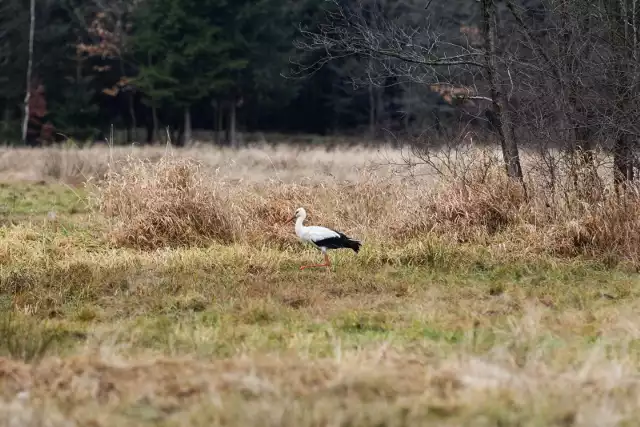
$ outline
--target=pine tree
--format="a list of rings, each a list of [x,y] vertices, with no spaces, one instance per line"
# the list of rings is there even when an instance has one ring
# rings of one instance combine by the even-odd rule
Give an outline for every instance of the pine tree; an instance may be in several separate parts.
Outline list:
[[[247,61],[241,58],[233,58],[233,44],[224,26],[225,21],[233,16],[230,11],[235,2],[229,3],[225,0],[151,0],[138,16],[136,34],[133,41],[142,65],[138,76],[134,79],[134,83],[145,92],[152,107],[157,108],[170,103],[184,111],[184,121],[185,140],[189,140],[190,118],[190,108],[197,102],[228,89],[232,83],[233,72],[245,68]]]
[[[266,106],[285,106],[298,92],[301,83],[297,80],[285,79],[282,75],[294,50],[292,40],[297,32],[296,21],[310,2],[302,0],[295,5],[285,4],[278,0],[238,0],[238,14],[231,24],[229,32],[233,35],[235,54],[246,61],[247,66],[235,75],[232,88],[227,95],[229,97],[230,113],[235,118],[235,108],[239,99],[251,98],[254,104]],[[234,146],[238,142],[232,137],[230,141]],[[233,125],[236,120],[229,120]],[[235,134],[235,128],[230,133]]]

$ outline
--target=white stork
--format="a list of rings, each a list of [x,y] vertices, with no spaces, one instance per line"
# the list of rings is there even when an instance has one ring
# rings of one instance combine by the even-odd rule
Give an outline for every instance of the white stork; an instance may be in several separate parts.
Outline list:
[[[358,253],[361,245],[360,241],[351,238],[340,232],[327,228],[319,226],[304,226],[303,223],[306,218],[306,210],[301,207],[296,210],[295,214],[289,221],[296,220],[295,227],[295,231],[297,235],[301,240],[312,243],[321,250],[325,259],[325,263],[315,265],[301,266],[300,270],[313,267],[325,267],[330,268],[331,264],[327,252],[328,249],[332,249],[349,248]]]

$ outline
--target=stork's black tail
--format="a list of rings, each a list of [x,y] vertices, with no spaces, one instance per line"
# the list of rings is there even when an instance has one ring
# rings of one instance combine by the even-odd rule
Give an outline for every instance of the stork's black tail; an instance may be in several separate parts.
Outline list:
[[[361,242],[357,240],[349,238],[350,237],[345,236],[344,239],[344,243],[346,247],[351,249],[355,252],[358,253],[361,246]]]

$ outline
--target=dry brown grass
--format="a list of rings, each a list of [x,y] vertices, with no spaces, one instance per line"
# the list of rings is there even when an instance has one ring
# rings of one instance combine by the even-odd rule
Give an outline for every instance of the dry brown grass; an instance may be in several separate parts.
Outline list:
[[[190,158],[169,153],[156,160],[129,157],[116,162],[102,179],[90,180],[89,187],[92,204],[100,214],[113,219],[110,224],[109,237],[115,245],[149,249],[182,245],[202,245],[214,242],[227,242],[236,241],[275,245],[284,248],[297,244],[297,239],[291,232],[292,223],[287,222],[299,205],[310,208],[310,221],[356,233],[365,233],[370,236],[385,235],[384,230],[396,214],[392,205],[400,203],[402,196],[395,180],[366,171],[359,173],[356,180],[341,182],[330,180],[324,183],[285,183],[277,181],[244,185],[237,182],[226,180],[217,173]]]
[[[0,180],[6,181],[57,182],[61,181],[71,184],[81,183],[92,177],[103,177],[109,171],[114,171],[129,158],[155,162],[169,154],[182,159],[198,161],[207,173],[215,174],[222,180],[239,184],[250,183],[262,183],[268,181],[307,183],[323,183],[329,181],[354,181],[372,164],[384,163],[388,159],[401,163],[401,156],[397,151],[389,148],[373,149],[360,147],[327,149],[315,147],[311,148],[294,147],[285,145],[267,146],[257,146],[237,151],[227,148],[220,148],[208,145],[198,145],[190,148],[178,149],[162,146],[122,146],[110,147],[103,145],[81,147],[56,146],[40,149],[0,147]],[[395,168],[383,166],[378,171],[384,175],[392,174]]]
[[[170,157],[163,157],[156,162],[128,159],[118,171],[110,171],[105,178],[96,184],[99,197],[95,199],[96,208],[108,218],[115,218],[110,231],[110,238],[118,245],[148,249],[199,244],[214,241],[226,243],[233,241],[234,230],[231,215],[215,181],[209,180],[200,173],[200,165],[194,162]]]
[[[462,179],[454,179],[443,182],[436,190],[422,195],[420,199],[414,201],[407,209],[411,209],[411,214],[404,216],[402,223],[393,227],[397,234],[407,239],[429,233],[447,236],[458,242],[481,240],[485,237],[497,234],[521,222],[526,221],[531,205],[521,183],[506,178],[502,168],[496,167],[487,170],[472,170]]]
[[[302,184],[269,183],[255,186],[233,195],[233,204],[238,210],[235,216],[240,219],[241,232],[246,241],[260,243],[273,243],[285,248],[297,243],[297,238],[291,233],[292,223],[287,223],[297,207],[305,207],[309,211],[308,224],[319,224],[368,237],[388,237],[386,227],[399,216],[396,208],[402,199],[401,190],[395,183],[370,173],[362,173],[357,182],[330,182],[323,184]]]
[[[204,245],[214,242],[237,242],[292,248],[299,244],[287,221],[297,207],[304,206],[309,212],[309,223],[325,225],[372,241],[405,242],[430,236],[438,236],[450,241],[503,247],[507,251],[522,250],[528,253],[547,253],[564,256],[586,256],[597,259],[637,261],[640,238],[637,209],[640,199],[638,192],[628,191],[622,199],[603,187],[596,200],[584,200],[571,193],[568,175],[555,185],[566,193],[551,197],[546,183],[533,173],[528,175],[525,192],[521,183],[505,178],[501,165],[485,161],[454,178],[403,181],[396,175],[366,167],[346,181],[327,179],[322,182],[302,178],[289,182],[274,180],[241,183],[183,154],[168,153],[159,157],[143,160],[137,157],[129,157],[114,163],[102,180],[97,180],[93,193],[100,212],[114,219],[108,234],[116,245],[151,249],[180,245]],[[554,204],[548,203],[551,199],[562,200]]]
[[[630,188],[620,197],[610,196],[601,201],[583,205],[579,214],[564,220],[558,224],[552,224],[551,239],[558,253],[573,256],[580,254],[585,254],[595,258],[627,259],[636,264],[640,261],[640,194],[637,188]]]

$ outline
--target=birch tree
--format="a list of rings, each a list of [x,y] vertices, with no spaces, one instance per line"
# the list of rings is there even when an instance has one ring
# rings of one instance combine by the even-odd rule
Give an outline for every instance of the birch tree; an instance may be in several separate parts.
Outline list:
[[[35,0],[30,0],[30,22],[29,33],[28,56],[28,61],[26,75],[26,86],[24,102],[24,115],[22,125],[22,140],[23,144],[26,144],[29,118],[30,117],[29,104],[31,93],[31,86],[33,63],[34,37],[35,29]]]

